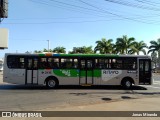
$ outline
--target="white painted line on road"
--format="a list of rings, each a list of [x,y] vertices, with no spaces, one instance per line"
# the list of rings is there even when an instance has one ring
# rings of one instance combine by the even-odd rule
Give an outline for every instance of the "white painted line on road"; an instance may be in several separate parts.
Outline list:
[[[144,87],[149,87],[153,88],[160,89],[160,87],[150,86],[146,86]]]
[[[158,81],[153,81],[153,84],[155,82],[159,82],[160,84],[160,80],[156,80]]]
[[[160,84],[160,81],[154,81],[153,84]]]
[[[152,84],[156,84],[160,85],[160,83],[154,83]]]

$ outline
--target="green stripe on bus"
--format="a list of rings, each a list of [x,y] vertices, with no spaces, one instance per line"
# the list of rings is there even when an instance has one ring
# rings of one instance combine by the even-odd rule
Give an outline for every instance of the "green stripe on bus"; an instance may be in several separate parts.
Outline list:
[[[39,54],[39,56],[45,56],[45,54]]]
[[[119,55],[113,54],[53,54],[53,56],[56,55],[63,57],[119,57]],[[46,54],[39,54],[39,56],[46,56]]]
[[[106,55],[98,54],[60,54],[61,57],[119,57],[119,55],[111,54],[104,54]]]
[[[86,73],[86,70],[71,69],[56,69],[52,71],[54,72],[53,73],[57,76],[62,77],[80,77],[78,76],[82,77],[85,77],[86,75],[87,72],[87,77],[101,77],[101,70],[96,69],[98,70],[92,70],[94,71],[88,70]]]
[[[56,69],[58,70],[53,70],[53,73],[58,76],[63,77],[78,77],[79,75],[79,70],[75,69]]]

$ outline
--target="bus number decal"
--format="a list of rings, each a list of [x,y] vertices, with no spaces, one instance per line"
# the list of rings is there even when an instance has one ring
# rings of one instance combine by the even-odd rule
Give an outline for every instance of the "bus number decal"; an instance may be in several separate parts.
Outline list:
[[[107,81],[112,79],[120,75],[121,73],[122,75],[122,70],[102,70],[102,79],[103,81]]]
[[[51,71],[43,71],[40,73],[45,74],[51,74]]]

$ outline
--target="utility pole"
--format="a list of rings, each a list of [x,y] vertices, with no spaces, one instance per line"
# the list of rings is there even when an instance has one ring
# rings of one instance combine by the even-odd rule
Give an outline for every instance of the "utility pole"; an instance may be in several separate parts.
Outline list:
[[[50,40],[46,40],[48,41],[48,53],[50,49]]]

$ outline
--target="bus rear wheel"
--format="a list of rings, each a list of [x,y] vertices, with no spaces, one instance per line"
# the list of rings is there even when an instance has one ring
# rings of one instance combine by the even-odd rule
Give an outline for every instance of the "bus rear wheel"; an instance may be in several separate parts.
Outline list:
[[[129,79],[124,79],[122,82],[122,86],[126,89],[130,89],[132,86],[132,81]]]
[[[46,82],[46,87],[50,89],[53,89],[57,87],[58,85],[58,84],[57,80],[53,79],[54,78],[49,78]]]

